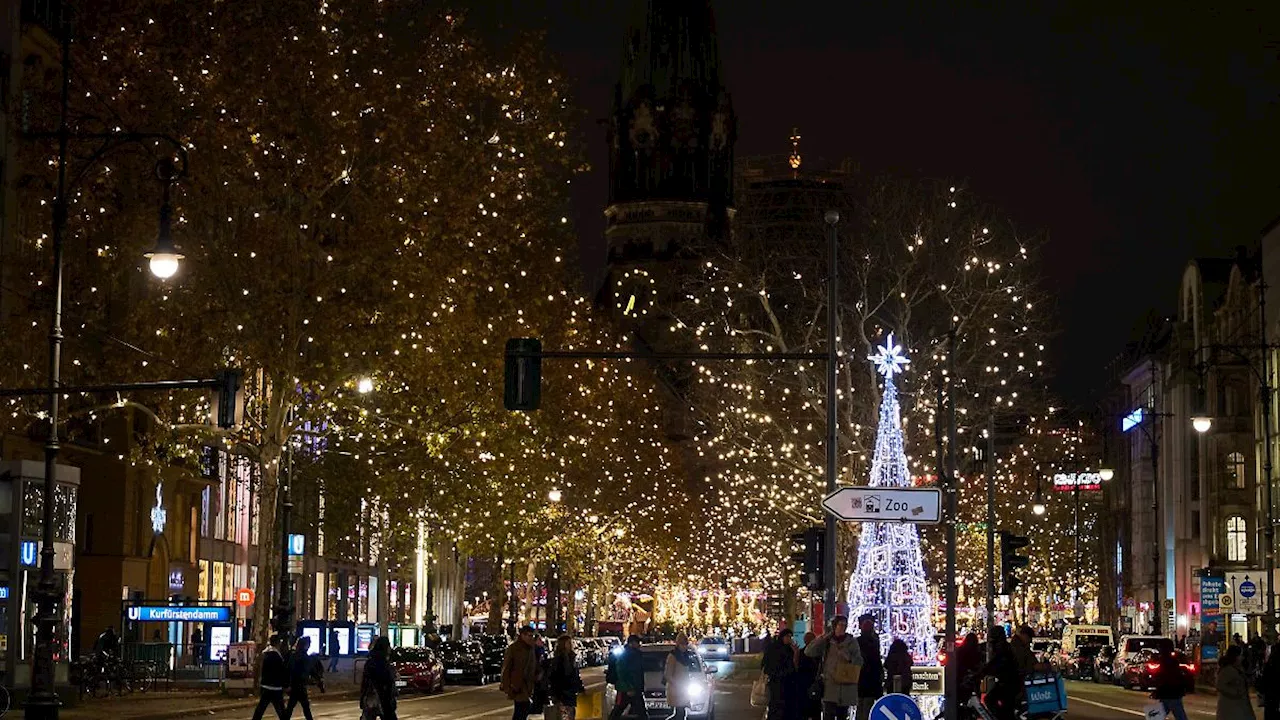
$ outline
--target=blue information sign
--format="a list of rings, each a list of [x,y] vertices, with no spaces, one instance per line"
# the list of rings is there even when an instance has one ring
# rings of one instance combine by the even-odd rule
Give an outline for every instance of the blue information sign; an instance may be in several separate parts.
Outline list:
[[[202,606],[160,605],[156,606],[142,605],[127,607],[126,612],[127,618],[132,621],[147,622],[229,622],[233,619],[231,606]]]
[[[27,566],[36,566],[39,558],[38,543],[32,540],[23,540],[20,546],[20,560],[22,565]]]
[[[1242,598],[1249,599],[1255,596],[1257,592],[1257,586],[1251,581],[1246,578],[1239,586],[1239,593]]]
[[[293,556],[300,556],[304,555],[305,547],[305,535],[301,534],[291,534],[289,537],[289,554]]]
[[[881,697],[875,702],[870,711],[870,718],[877,720],[923,720],[921,710],[910,696],[902,694],[890,694]]]

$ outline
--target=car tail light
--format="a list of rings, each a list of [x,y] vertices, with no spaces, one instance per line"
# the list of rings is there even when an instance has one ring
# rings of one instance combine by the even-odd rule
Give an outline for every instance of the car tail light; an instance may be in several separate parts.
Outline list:
[[[1194,664],[1184,664],[1181,666],[1188,671],[1194,673],[1196,672],[1196,668]]]
[[[1156,672],[1159,668],[1159,663],[1150,662],[1146,664],[1148,671],[1152,672]]]

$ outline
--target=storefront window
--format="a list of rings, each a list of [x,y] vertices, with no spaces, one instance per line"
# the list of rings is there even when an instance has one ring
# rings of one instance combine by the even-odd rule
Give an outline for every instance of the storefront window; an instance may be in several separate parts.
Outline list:
[[[216,561],[213,564],[213,577],[211,589],[212,593],[212,600],[217,601],[225,600],[223,593],[225,579],[224,574],[224,563]]]
[[[209,600],[209,561],[202,559],[198,561],[199,573],[198,600],[203,601]]]
[[[55,542],[75,543],[75,527],[77,488],[71,485],[58,484],[55,489],[54,528]],[[25,483],[23,491],[24,501],[23,534],[32,537],[38,537],[42,535],[43,511],[43,483],[38,480],[31,480]]]

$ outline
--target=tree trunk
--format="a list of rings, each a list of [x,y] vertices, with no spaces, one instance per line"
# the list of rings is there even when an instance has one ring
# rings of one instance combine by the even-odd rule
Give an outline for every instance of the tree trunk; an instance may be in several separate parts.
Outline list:
[[[279,383],[269,381],[264,384],[263,393],[267,395],[267,409],[263,422],[263,437],[259,457],[260,482],[258,492],[258,571],[253,612],[253,638],[260,648],[265,648],[272,633],[270,626],[273,602],[278,590],[278,581],[283,543],[279,537],[278,508],[280,462],[287,437],[287,415],[283,393],[274,393],[272,388],[284,386]]]
[[[502,557],[500,554],[493,562],[493,582],[489,587],[489,621],[484,630],[491,635],[498,635],[502,633],[503,618],[512,599],[507,596],[507,568],[502,563]],[[511,592],[515,592],[515,588],[511,588]]]

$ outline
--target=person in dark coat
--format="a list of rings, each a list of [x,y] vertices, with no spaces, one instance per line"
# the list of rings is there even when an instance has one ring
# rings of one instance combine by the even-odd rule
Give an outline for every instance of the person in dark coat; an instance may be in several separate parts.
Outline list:
[[[1023,690],[1023,679],[1019,671],[1018,662],[1006,637],[1004,627],[994,625],[989,632],[990,654],[991,658],[983,668],[980,677],[991,677],[995,679],[995,686],[986,694],[985,703],[996,720],[1012,720],[1017,716],[1018,699]]]
[[[204,635],[201,627],[197,626],[192,632],[191,636],[192,656],[193,664],[200,665],[204,663]]]
[[[624,714],[629,712],[640,717],[647,717],[643,697],[645,681],[645,674],[640,650],[641,638],[637,635],[631,635],[606,675],[606,681],[613,684],[616,692],[614,708],[610,711],[609,720],[619,720]]]
[[[327,651],[330,659],[328,669],[329,672],[336,672],[338,668],[339,659],[341,647],[340,638],[337,628],[331,627],[328,633],[328,640]]]
[[[251,720],[261,720],[268,705],[274,707],[278,718],[283,720],[287,718],[283,699],[285,687],[289,684],[289,669],[283,656],[275,643],[279,642],[278,638],[274,637],[263,653],[259,679],[259,687],[260,699]]]
[[[957,665],[958,683],[958,695],[957,700],[961,707],[965,706],[973,695],[978,692],[981,678],[978,674],[983,665],[982,649],[975,634],[969,632],[958,645],[955,653]]]
[[[891,644],[884,665],[886,676],[886,689],[893,693],[910,694],[912,689],[912,675],[913,659],[907,644],[900,638],[894,640]]]
[[[364,668],[361,685],[360,704],[365,719],[379,717],[383,720],[397,720],[396,708],[397,704],[396,673],[389,660],[390,648],[389,638],[380,635],[374,642]]]
[[[793,688],[792,677],[797,669],[797,652],[792,630],[783,628],[771,643],[762,660],[762,671],[767,678],[769,694],[767,720],[785,720],[788,716],[788,708],[792,705],[788,690]]]
[[[322,690],[324,689],[322,675],[322,668],[309,653],[311,639],[304,636],[297,639],[288,662],[289,672],[289,699],[285,711],[286,720],[291,717],[295,707],[301,705],[304,717],[308,720],[314,720],[309,701],[308,686],[312,679],[317,679]]]
[[[1178,655],[1174,653],[1162,653],[1159,659],[1159,666],[1154,678],[1155,689],[1150,696],[1161,702],[1167,713],[1174,716],[1175,720],[1189,720],[1182,700],[1190,688],[1189,674],[1179,663]]]
[[[791,676],[790,697],[796,698],[795,710],[788,716],[789,720],[820,720],[822,711],[821,698],[821,688],[819,684],[820,660],[801,652],[798,655],[796,672]],[[814,632],[810,631],[804,635],[804,642],[806,646],[813,642],[817,637]],[[818,684],[816,695],[812,692]]]
[[[1269,655],[1264,663],[1259,684],[1262,694],[1263,716],[1264,720],[1280,720],[1280,642],[1271,647]]]
[[[566,634],[558,638],[554,655],[551,660],[548,673],[549,697],[551,702],[559,711],[560,720],[574,720],[577,706],[577,697],[585,690],[576,661],[572,638]]]
[[[858,704],[855,714],[856,720],[867,720],[870,715],[870,709],[883,694],[884,688],[884,671],[879,636],[876,631],[874,614],[866,613],[858,618],[860,633],[857,639],[863,661],[863,665],[858,684]]]

